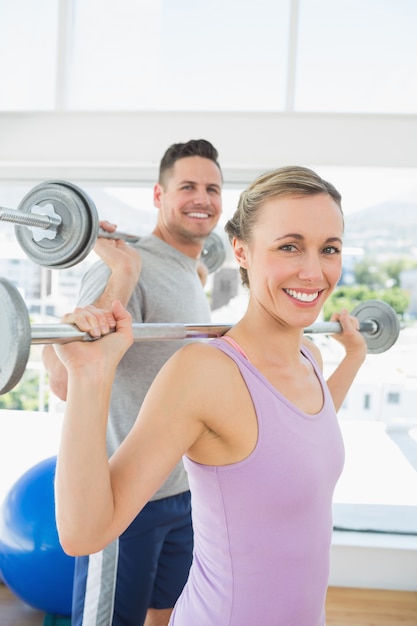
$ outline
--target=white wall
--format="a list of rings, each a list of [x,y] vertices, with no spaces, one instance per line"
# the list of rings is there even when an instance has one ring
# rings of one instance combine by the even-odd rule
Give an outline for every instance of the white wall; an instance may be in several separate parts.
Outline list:
[[[288,164],[390,167],[417,167],[417,115],[316,114],[286,113],[116,112],[34,112],[26,113],[0,113],[0,180],[45,180],[49,178],[126,182],[142,180],[154,182],[158,164],[162,154],[170,143],[201,137],[209,139],[218,149],[227,184],[247,182],[263,171]]]

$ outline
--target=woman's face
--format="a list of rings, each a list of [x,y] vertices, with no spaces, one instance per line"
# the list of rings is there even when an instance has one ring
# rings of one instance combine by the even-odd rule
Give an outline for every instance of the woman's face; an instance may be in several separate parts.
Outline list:
[[[302,328],[310,324],[316,319],[322,308],[325,301],[334,289],[341,275],[342,261],[341,255],[343,228],[343,218],[340,208],[330,195],[323,193],[311,196],[289,195],[267,200],[259,211],[258,220],[253,229],[250,244],[235,242],[235,252],[239,263],[247,269],[249,278],[251,301],[268,314],[290,325]]]

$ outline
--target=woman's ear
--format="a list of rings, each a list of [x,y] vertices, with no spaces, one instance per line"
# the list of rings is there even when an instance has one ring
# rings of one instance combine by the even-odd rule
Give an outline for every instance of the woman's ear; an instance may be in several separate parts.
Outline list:
[[[235,237],[234,237],[232,241],[232,245],[235,258],[239,265],[244,268],[247,269],[246,245],[245,243]]]

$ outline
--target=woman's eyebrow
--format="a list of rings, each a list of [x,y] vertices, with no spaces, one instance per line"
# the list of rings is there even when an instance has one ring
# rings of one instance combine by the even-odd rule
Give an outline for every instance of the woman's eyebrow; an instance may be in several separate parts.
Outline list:
[[[275,239],[275,241],[279,241],[283,239],[290,238],[300,240],[304,239],[304,236],[300,234],[296,233],[287,233],[287,234],[280,236]]]
[[[284,239],[290,238],[302,241],[304,238],[304,236],[298,233],[288,233],[286,234],[278,237],[274,240],[277,242]],[[335,237],[328,237],[325,241],[325,243],[338,242],[341,244],[343,243],[342,239],[337,236],[333,236]]]

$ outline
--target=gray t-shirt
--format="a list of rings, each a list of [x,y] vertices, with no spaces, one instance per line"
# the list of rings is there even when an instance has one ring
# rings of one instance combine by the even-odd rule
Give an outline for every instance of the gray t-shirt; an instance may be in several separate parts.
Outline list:
[[[142,259],[142,268],[140,277],[127,307],[132,316],[133,323],[182,323],[186,324],[201,323],[205,324],[210,322],[210,307],[197,273],[198,261],[183,254],[154,235],[142,237],[136,245]],[[148,389],[161,367],[178,348],[189,340],[145,341],[140,340],[134,343],[122,359],[117,370],[112,394],[107,435],[108,454],[112,454],[124,439],[132,427]],[[102,294],[110,273],[109,268],[100,260],[88,270],[82,280],[78,305],[83,306],[92,303]],[[188,479],[181,461],[164,484],[151,499],[154,500],[178,494],[188,490]]]

